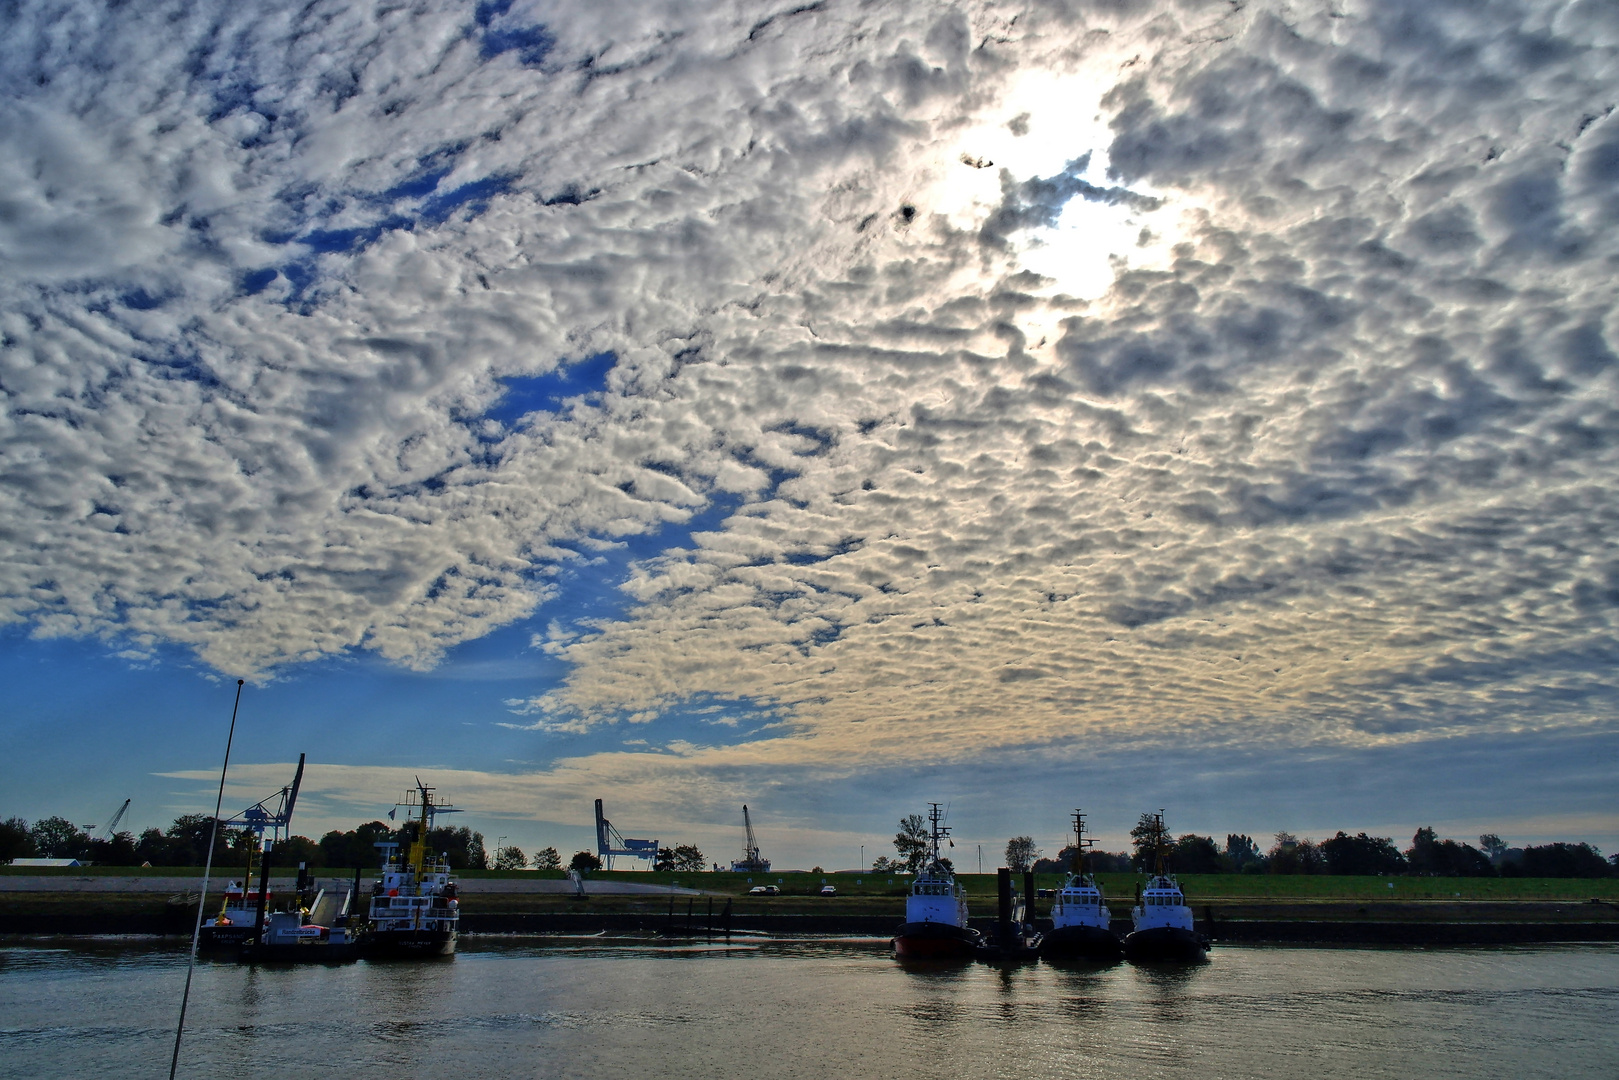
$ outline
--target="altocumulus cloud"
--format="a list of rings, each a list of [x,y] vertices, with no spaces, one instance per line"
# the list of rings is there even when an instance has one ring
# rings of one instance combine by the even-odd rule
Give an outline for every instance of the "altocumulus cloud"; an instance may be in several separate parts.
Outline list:
[[[1619,553],[1615,546],[1619,10],[1607,3],[905,4],[523,4],[19,6],[10,17],[0,135],[1,604],[39,632],[190,646],[219,671],[248,674],[351,648],[430,668],[448,647],[544,610],[552,575],[582,550],[730,507],[721,525],[630,569],[625,616],[551,636],[570,678],[521,707],[536,728],[646,718],[702,695],[777,710],[772,750],[692,750],[671,767],[829,763],[929,744],[940,759],[1081,737],[1355,743],[1612,724]],[[1073,207],[1134,240],[1093,239],[1113,285],[1093,296],[1025,263]],[[616,357],[603,389],[498,420],[507,384],[606,354]],[[985,156],[992,144],[1056,144],[1058,165],[1033,176]],[[1060,145],[1068,112],[1094,117],[1094,137]],[[1035,75],[1055,90],[1029,107],[1017,90]]]

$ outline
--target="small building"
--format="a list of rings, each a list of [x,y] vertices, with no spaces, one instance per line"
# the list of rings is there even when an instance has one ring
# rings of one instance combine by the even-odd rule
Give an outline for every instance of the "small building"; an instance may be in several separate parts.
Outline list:
[[[9,865],[16,867],[61,868],[81,867],[89,865],[89,863],[78,859],[60,858],[15,858],[10,861]]]

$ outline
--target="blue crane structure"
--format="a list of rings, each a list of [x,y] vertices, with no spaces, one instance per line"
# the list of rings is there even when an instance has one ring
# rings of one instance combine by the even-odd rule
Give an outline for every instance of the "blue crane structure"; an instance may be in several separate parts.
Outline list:
[[[656,840],[624,838],[604,815],[603,799],[595,799],[595,817],[597,840],[597,853],[602,858],[604,869],[612,869],[613,856],[620,856],[646,860],[649,865],[656,863],[660,843]]]

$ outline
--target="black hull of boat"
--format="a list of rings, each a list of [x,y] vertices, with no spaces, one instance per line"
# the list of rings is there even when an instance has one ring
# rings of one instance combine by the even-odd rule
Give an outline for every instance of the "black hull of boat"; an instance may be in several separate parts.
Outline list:
[[[1123,945],[1118,936],[1110,930],[1092,926],[1063,926],[1046,932],[1041,940],[1040,952],[1042,959],[1105,962],[1117,962],[1123,956]]]
[[[198,946],[201,951],[238,949],[250,942],[254,935],[252,925],[239,926],[229,925],[222,926],[205,924],[201,927],[198,937]]]
[[[322,964],[351,962],[360,958],[363,946],[358,941],[333,944],[263,944],[255,943],[244,945],[237,954],[238,963],[275,963]]]
[[[1175,927],[1159,927],[1128,934],[1124,940],[1124,956],[1130,960],[1200,961],[1206,959],[1209,945],[1204,937],[1191,930]]]
[[[920,922],[900,924],[893,941],[896,954],[903,959],[964,959],[973,957],[982,937],[976,929],[939,923]]]
[[[454,930],[442,931],[416,931],[385,931],[375,933],[366,944],[364,953],[367,958],[390,959],[454,955],[458,933]]]

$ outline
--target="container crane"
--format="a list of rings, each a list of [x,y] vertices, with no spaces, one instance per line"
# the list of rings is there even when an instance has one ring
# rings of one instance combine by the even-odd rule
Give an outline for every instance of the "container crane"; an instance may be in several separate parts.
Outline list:
[[[270,832],[272,846],[290,835],[290,822],[304,771],[305,755],[301,753],[298,765],[291,785],[249,807],[234,818],[220,821],[220,825],[226,827],[238,827],[255,834],[256,847],[263,848],[264,833]],[[276,804],[271,808],[272,799]]]
[[[732,871],[741,872],[766,872],[770,870],[771,864],[769,860],[761,858],[759,849],[747,807],[744,803],[743,808],[745,832],[745,858],[733,862],[731,866]]]
[[[624,838],[604,815],[603,800],[597,798],[594,804],[598,854],[602,858],[604,869],[612,870],[612,857],[621,856],[646,860],[650,864],[655,864],[659,849],[659,842],[655,840]]]

